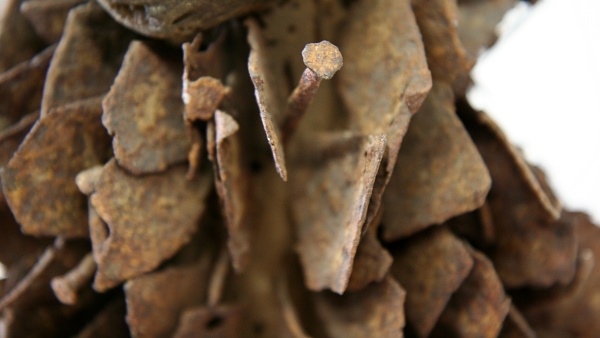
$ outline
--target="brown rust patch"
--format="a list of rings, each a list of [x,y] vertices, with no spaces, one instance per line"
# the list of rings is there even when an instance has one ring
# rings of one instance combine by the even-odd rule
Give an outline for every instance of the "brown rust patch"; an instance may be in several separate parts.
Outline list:
[[[89,234],[85,220],[87,215],[85,197],[80,194],[75,183],[75,176],[82,170],[104,162],[108,158],[109,139],[100,122],[101,107],[99,98],[86,101],[82,101],[55,109],[52,114],[42,118],[35,124],[22,144],[2,172],[2,179],[6,200],[25,233],[38,236],[47,236],[84,237]]]
[[[338,90],[348,112],[350,129],[366,135],[385,134],[387,138],[387,154],[384,167],[374,187],[367,218],[369,224],[377,214],[381,201],[381,197],[396,164],[397,154],[412,115],[416,113],[431,87],[431,75],[428,69],[421,36],[408,0],[362,0],[354,3],[341,34],[340,48],[344,57],[344,66],[338,75]]]
[[[491,185],[490,175],[478,151],[454,111],[454,96],[450,87],[444,83],[436,82],[420,110],[413,118],[398,155],[398,164],[393,173],[383,198],[384,211],[383,222],[383,237],[387,242],[408,236],[431,225],[443,223],[450,218],[478,208],[483,204]]]
[[[208,173],[202,175],[191,181],[185,178],[185,165],[177,166],[160,175],[147,175],[139,177],[130,174],[118,166],[115,160],[111,160],[104,168],[96,184],[96,192],[91,195],[91,202],[100,217],[108,224],[109,232],[106,241],[100,244],[101,249],[97,258],[98,270],[94,283],[95,290],[104,291],[117,285],[123,281],[140,275],[156,268],[162,261],[173,256],[184,244],[188,243],[197,229],[200,218],[204,212],[206,198],[212,187]]]
[[[312,290],[321,290],[327,288],[341,294],[346,290],[358,244],[366,216],[368,204],[376,174],[386,145],[386,140],[384,135],[359,136],[348,133],[315,134],[308,145],[299,146],[303,150],[295,154],[294,163],[295,175],[291,183],[291,210],[298,240],[297,249],[304,270],[307,287]]]
[[[392,252],[394,261],[390,271],[391,276],[397,279],[406,290],[407,294],[406,305],[406,318],[409,325],[418,337],[428,337],[447,305],[452,295],[458,289],[469,274],[474,264],[473,259],[465,244],[444,227],[436,227],[427,230],[414,236],[398,245],[398,250]]]
[[[140,41],[132,41],[115,81],[103,102],[103,111],[102,122],[113,137],[113,149],[119,165],[136,174],[153,173],[166,170],[169,166],[185,160],[190,146],[182,118],[184,107],[181,97],[181,75],[182,69],[179,59],[163,51],[156,45]]]

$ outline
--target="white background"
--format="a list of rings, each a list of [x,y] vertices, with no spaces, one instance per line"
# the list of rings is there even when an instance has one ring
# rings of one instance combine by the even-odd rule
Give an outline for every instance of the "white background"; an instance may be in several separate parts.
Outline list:
[[[501,34],[499,41],[479,58],[472,75],[476,85],[468,94],[469,100],[475,107],[486,111],[494,118],[512,141],[524,151],[527,159],[543,168],[546,172],[552,185],[566,208],[591,213],[597,224],[600,218],[600,0],[541,0],[534,7],[521,2],[507,15],[499,27]]]

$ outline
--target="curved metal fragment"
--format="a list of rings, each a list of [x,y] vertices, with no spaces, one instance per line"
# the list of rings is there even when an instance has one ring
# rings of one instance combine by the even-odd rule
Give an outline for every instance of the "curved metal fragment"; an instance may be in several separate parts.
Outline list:
[[[215,181],[217,192],[222,203],[223,212],[228,230],[228,247],[234,269],[238,272],[242,272],[250,262],[251,231],[248,206],[249,190],[249,174],[243,165],[241,149],[241,140],[238,132],[239,126],[235,120],[225,112],[217,110],[214,117],[215,125],[215,140],[207,144],[213,143],[215,147],[216,162]]]
[[[316,134],[294,154],[294,176],[291,182],[291,210],[298,240],[297,249],[304,270],[306,286],[312,290],[322,290],[327,288],[341,294],[346,290],[366,215],[369,200],[375,179],[386,145],[385,135],[358,136],[349,133]]]
[[[103,163],[108,157],[110,140],[100,122],[101,107],[99,98],[81,101],[55,109],[51,114],[40,119],[33,127],[2,173],[2,183],[6,199],[24,233],[39,236],[84,237],[88,235],[86,198],[79,192],[75,182],[75,176],[84,169]]]
[[[368,228],[360,240],[357,250],[348,284],[347,291],[355,291],[363,289],[372,282],[380,282],[387,275],[392,263],[393,259],[389,252],[382,246],[377,236],[377,232],[382,218],[378,216],[373,224],[368,225]]]
[[[141,34],[156,38],[165,39],[175,42],[180,43],[190,39],[199,31],[212,28],[230,19],[253,12],[262,10],[282,0],[195,0],[189,1],[171,0],[99,0],[100,5],[117,21],[123,25]]]
[[[344,66],[338,74],[338,90],[348,112],[350,129],[361,134],[370,135],[385,133],[387,140],[387,154],[384,167],[374,187],[367,218],[369,224],[375,216],[381,203],[381,197],[394,169],[398,152],[412,115],[417,112],[431,87],[431,75],[428,68],[421,35],[408,0],[361,0],[355,2],[346,19],[339,46],[344,56]]]
[[[161,172],[171,165],[182,162],[186,159],[190,144],[182,117],[184,106],[181,96],[182,85],[181,80],[182,66],[178,53],[170,54],[159,46],[140,41],[133,41],[129,46],[122,65],[114,82],[103,102],[103,111],[102,122],[113,138],[113,148],[116,159],[121,166],[135,174],[141,174]]]
[[[269,66],[265,38],[258,23],[254,20],[249,19],[245,21],[248,30],[248,42],[251,48],[248,64],[248,69],[255,88],[255,94],[260,111],[260,115],[274,159],[277,171],[283,180],[287,182],[287,171],[283,145],[279,128],[282,122],[282,117],[285,109],[284,100],[282,96],[278,94],[281,90],[282,84],[278,83],[278,78],[273,72],[273,68]]]
[[[193,180],[187,180],[185,174],[186,170],[185,165],[176,166],[159,175],[134,176],[119,166],[114,159],[106,164],[96,184],[96,190],[91,196],[91,202],[100,217],[108,226],[108,236],[105,242],[101,244],[97,258],[98,270],[94,283],[94,288],[99,291],[105,291],[128,279],[138,276],[154,269],[166,259],[171,257],[185,244],[189,242],[197,229],[200,218],[204,214],[206,199],[212,187],[209,173],[200,175]]]
[[[398,156],[398,163],[383,196],[383,236],[386,241],[391,241],[408,236],[429,226],[442,223],[450,218],[478,208],[483,204],[491,185],[490,175],[480,155],[461,122],[455,114],[454,97],[451,87],[441,82],[436,82],[418,113],[412,119]]]

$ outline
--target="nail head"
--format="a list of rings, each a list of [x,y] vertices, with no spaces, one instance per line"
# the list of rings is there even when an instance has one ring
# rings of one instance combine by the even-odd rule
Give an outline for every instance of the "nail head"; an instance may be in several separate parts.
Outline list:
[[[318,43],[311,43],[306,45],[302,52],[303,61],[306,66],[313,71],[320,77],[324,79],[331,79],[334,75],[343,65],[343,57],[338,47],[328,41],[325,40]]]

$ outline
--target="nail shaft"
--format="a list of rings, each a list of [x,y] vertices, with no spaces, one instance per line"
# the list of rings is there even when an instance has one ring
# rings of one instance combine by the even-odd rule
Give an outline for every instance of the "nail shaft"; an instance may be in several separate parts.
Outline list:
[[[51,286],[57,298],[64,304],[71,305],[77,302],[79,291],[88,283],[89,283],[96,269],[96,264],[91,253],[89,253],[83,258],[77,266],[62,276],[56,277],[51,280]]]
[[[318,43],[307,44],[302,52],[303,61],[307,67],[304,71],[298,84],[289,98],[287,104],[287,108],[281,128],[284,142],[288,141],[295,131],[301,118],[306,112],[311,103],[315,97],[320,84],[323,79],[331,79],[334,75],[343,66],[343,58],[338,48],[326,40]]]

